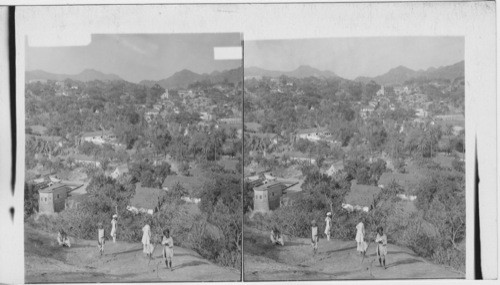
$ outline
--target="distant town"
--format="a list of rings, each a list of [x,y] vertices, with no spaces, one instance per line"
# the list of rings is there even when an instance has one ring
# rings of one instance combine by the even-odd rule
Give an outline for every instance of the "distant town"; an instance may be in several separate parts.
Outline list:
[[[26,99],[25,219],[28,239],[37,240],[55,229],[64,230],[70,237],[84,242],[95,239],[98,223],[104,224],[104,229],[109,235],[112,215],[119,217],[118,241],[131,243],[140,241],[141,229],[148,222],[152,228],[152,238],[158,239],[168,227],[178,247],[196,252],[199,256],[220,266],[239,269],[241,262],[241,234],[242,112],[242,78],[241,68],[195,77],[193,72],[183,70],[173,75],[176,88],[159,81],[147,81],[137,84],[90,69],[70,78],[41,71],[27,72]],[[38,272],[38,255],[27,249],[28,280],[38,280],[43,272]],[[238,280],[240,275],[230,270],[215,280]],[[181,280],[211,280],[206,273],[203,277],[187,277]],[[218,245],[206,249],[207,242]],[[200,237],[201,230],[206,233]]]
[[[399,245],[410,247],[424,257],[431,258],[434,251],[455,249],[454,255],[464,251],[465,224],[464,177],[465,168],[464,61],[453,65],[421,71],[413,71],[404,67],[397,67],[382,75],[372,78],[360,77],[353,80],[344,79],[333,73],[302,66],[294,71],[283,73],[252,68],[249,74],[245,73],[244,164],[245,188],[245,211],[249,217],[245,223],[245,236],[248,240],[245,253],[245,276],[250,279],[267,280],[254,275],[263,257],[279,255],[260,243],[259,239],[264,239],[271,229],[275,228],[292,239],[310,236],[308,221],[317,220],[322,228],[325,212],[333,213],[334,225],[332,235],[342,239],[353,238],[356,223],[363,217],[370,220],[370,227],[382,225],[391,232],[391,240]],[[422,235],[453,240],[441,249],[436,244],[432,251],[422,251],[420,241],[408,239],[408,235]],[[438,262],[463,268],[462,258],[451,257]],[[462,217],[448,222],[433,220],[436,215]],[[419,224],[419,233],[407,225],[409,219]],[[268,278],[276,278],[270,270]]]

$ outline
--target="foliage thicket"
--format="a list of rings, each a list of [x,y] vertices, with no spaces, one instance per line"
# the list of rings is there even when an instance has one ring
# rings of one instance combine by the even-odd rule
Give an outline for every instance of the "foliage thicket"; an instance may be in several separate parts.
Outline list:
[[[434,86],[432,80],[422,78],[404,83],[427,95],[429,118],[418,117],[412,102],[407,102],[404,93],[399,99],[393,88],[385,88],[384,100],[372,101],[381,87],[374,82],[361,83],[343,79],[291,78],[284,76],[277,82],[267,78],[246,80],[245,86],[250,94],[245,102],[245,120],[262,124],[260,132],[279,134],[282,140],[277,144],[245,134],[245,165],[256,165],[274,172],[297,163],[305,179],[303,186],[304,196],[295,199],[294,204],[280,207],[268,215],[255,214],[247,222],[262,230],[269,230],[276,226],[286,234],[298,237],[310,237],[310,220],[316,220],[323,229],[325,213],[331,211],[333,215],[332,235],[337,238],[353,240],[355,236],[355,225],[363,219],[368,231],[372,234],[379,225],[386,229],[390,242],[409,247],[419,255],[463,271],[465,266],[463,249],[465,228],[465,186],[463,182],[465,164],[458,157],[457,153],[465,153],[464,132],[455,133],[452,126],[444,126],[437,120],[432,123],[429,117],[457,112],[451,109],[463,110],[464,91],[462,81],[453,82],[450,89]],[[415,167],[424,172],[424,178],[412,189],[404,189],[398,184],[387,185],[374,199],[373,206],[369,213],[355,212],[349,213],[340,207],[353,179],[359,184],[377,186],[382,174],[389,171],[404,173],[413,172]],[[329,143],[308,141],[297,137],[297,129],[324,128],[330,133]],[[318,173],[325,172],[324,162],[337,162],[341,160],[344,169],[332,179]],[[317,160],[317,164],[299,163],[290,159],[285,153],[298,152]],[[437,163],[438,153],[456,156],[451,162],[451,167],[444,168]],[[251,188],[244,186],[244,208],[251,207],[253,202]],[[398,194],[417,195],[417,200],[411,203],[398,198]],[[371,103],[372,112],[363,111]],[[281,158],[275,159],[274,154]]]

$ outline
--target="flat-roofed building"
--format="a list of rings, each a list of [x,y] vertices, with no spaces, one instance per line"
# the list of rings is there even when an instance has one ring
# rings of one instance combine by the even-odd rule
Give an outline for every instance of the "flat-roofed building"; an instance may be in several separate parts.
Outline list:
[[[65,209],[65,203],[68,193],[72,189],[68,185],[60,184],[59,182],[48,187],[39,190],[39,213],[45,213],[50,214],[59,212]]]
[[[280,204],[280,199],[283,193],[283,190],[287,187],[283,183],[276,181],[271,182],[258,186],[253,189],[254,193],[254,211],[259,212],[268,212],[279,208]]]

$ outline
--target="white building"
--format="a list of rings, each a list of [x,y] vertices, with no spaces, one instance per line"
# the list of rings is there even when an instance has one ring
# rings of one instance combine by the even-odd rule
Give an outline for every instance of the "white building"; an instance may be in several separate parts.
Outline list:
[[[329,131],[323,128],[312,128],[314,129],[309,129],[299,130],[297,136],[297,138],[301,139],[305,139],[314,142],[320,141],[322,139],[321,136],[326,136],[331,135]]]
[[[382,85],[380,90],[377,91],[376,95],[379,96],[384,96],[385,94],[384,86]]]
[[[89,132],[82,134],[82,141],[85,141],[100,145],[104,144],[105,143],[111,143],[116,137],[112,132],[108,131],[97,131],[93,132]]]

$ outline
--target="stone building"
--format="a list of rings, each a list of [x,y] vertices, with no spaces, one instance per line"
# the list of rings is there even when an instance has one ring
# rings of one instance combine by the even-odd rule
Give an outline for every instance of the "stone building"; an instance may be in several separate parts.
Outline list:
[[[65,204],[68,193],[71,189],[68,185],[57,183],[43,189],[38,190],[39,192],[39,213],[44,213],[48,214],[55,213],[59,212],[65,209]]]
[[[277,209],[280,205],[280,199],[283,193],[283,190],[287,187],[283,183],[275,181],[271,182],[258,186],[253,189],[254,193],[254,211],[259,212],[268,212]]]

